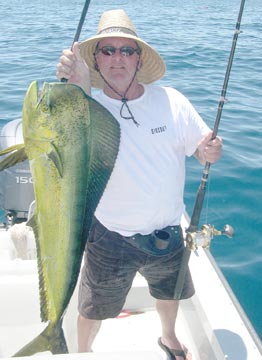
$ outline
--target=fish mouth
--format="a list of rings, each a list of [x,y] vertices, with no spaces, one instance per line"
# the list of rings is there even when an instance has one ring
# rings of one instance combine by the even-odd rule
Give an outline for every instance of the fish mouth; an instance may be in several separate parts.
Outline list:
[[[36,83],[36,98],[38,103],[42,97],[43,92],[44,88],[43,83],[40,87],[40,84],[37,80]]]
[[[40,101],[42,97],[43,90],[41,89],[40,88],[38,81],[33,81],[30,86],[29,90],[28,91],[28,98],[31,105],[31,107],[38,107]]]
[[[42,90],[43,90],[38,81],[36,81],[35,84],[35,93],[36,99],[38,102],[41,96]]]
[[[30,95],[31,103],[35,105],[37,107],[42,103],[44,96],[45,92],[46,83],[41,83],[38,81],[33,81],[30,87],[30,91],[29,89]]]
[[[34,92],[33,97],[34,95],[36,107],[37,109],[41,109],[41,112],[46,113],[47,113],[50,111],[51,103],[52,105],[51,96],[52,98],[51,93],[52,86],[48,83],[45,82],[40,86],[39,82],[36,81],[35,83]]]

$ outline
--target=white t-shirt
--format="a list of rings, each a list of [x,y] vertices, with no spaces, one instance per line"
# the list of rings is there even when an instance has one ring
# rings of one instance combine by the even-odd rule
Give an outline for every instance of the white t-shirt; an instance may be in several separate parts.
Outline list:
[[[161,229],[167,226],[180,224],[182,214],[184,210],[183,196],[185,177],[185,156],[191,156],[195,151],[200,141],[209,129],[187,99],[175,89],[153,85],[144,85],[144,94],[137,99],[128,101],[128,105],[139,126],[135,125],[132,119],[124,119],[120,117],[121,100],[113,99],[105,95],[102,91],[95,95],[95,99],[109,110],[118,121],[121,128],[121,136],[119,152],[112,174],[96,210],[95,215],[100,222],[111,231],[115,231],[125,236],[131,236],[136,233],[148,234],[157,229]]]

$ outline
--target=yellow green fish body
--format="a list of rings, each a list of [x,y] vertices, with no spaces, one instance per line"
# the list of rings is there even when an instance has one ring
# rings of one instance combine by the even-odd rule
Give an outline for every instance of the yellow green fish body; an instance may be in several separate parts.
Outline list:
[[[33,82],[28,89],[24,102],[23,113],[23,129],[25,152],[29,160],[34,183],[36,206],[35,215],[29,220],[29,225],[33,227],[36,239],[42,321],[49,322],[48,327],[35,339],[18,352],[15,356],[25,356],[41,351],[49,350],[54,353],[68,352],[62,329],[62,319],[75,287],[78,277],[85,245],[94,212],[111,174],[118,152],[120,137],[119,125],[110,113],[94,100],[86,95],[80,88],[72,84],[56,83],[45,83],[40,96],[37,82]]]

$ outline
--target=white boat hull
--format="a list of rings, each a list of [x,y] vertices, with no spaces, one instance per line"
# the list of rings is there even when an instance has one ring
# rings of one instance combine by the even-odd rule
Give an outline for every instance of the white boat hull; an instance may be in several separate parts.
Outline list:
[[[196,290],[196,294],[190,299],[181,301],[179,311],[177,328],[179,336],[192,352],[194,360],[230,359],[235,360],[257,360],[262,359],[261,343],[221,273],[218,269],[211,255],[201,248],[190,257],[190,266]],[[75,354],[77,350],[76,328],[77,310],[77,288],[72,298],[64,320],[64,328],[70,354],[61,356],[48,353],[40,354],[44,360],[60,358],[71,360],[92,359],[137,359],[157,359],[165,359],[164,352],[157,346],[157,339],[160,335],[160,325],[157,314],[154,310],[154,300],[149,294],[146,282],[141,276],[137,276],[128,297],[122,314],[117,318],[104,321],[102,328],[94,344],[94,353],[82,354]],[[0,267],[0,358],[7,359],[44,329],[46,325],[40,322],[39,313],[38,281],[36,260],[23,260],[16,258],[16,250],[11,241],[9,232],[1,230]],[[34,253],[31,240],[28,240],[28,258]]]

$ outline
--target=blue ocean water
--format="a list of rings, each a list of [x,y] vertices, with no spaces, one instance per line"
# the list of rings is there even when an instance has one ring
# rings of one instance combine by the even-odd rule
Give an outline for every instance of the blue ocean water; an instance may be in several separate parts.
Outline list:
[[[262,309],[261,305],[262,291],[262,243],[261,239],[262,227],[262,190],[261,186],[262,168],[262,60],[262,7],[261,0],[247,0],[245,7],[238,41],[227,93],[228,102],[224,106],[219,132],[224,142],[224,153],[220,162],[211,167],[206,198],[202,213],[202,223],[210,223],[221,229],[227,222],[235,228],[235,235],[233,239],[221,237],[213,240],[211,251],[221,269],[260,337],[262,336]],[[155,2],[147,0],[110,0],[104,1],[92,0],[80,39],[84,39],[94,34],[101,12],[109,9],[124,8],[133,20],[141,37],[157,48],[167,63],[167,75],[158,83],[175,87],[187,96],[211,128],[214,123],[241,0],[202,1],[162,0]],[[9,121],[20,117],[24,96],[27,88],[32,80],[55,81],[56,65],[62,49],[71,46],[84,2],[77,0],[50,0],[29,2],[25,0],[10,0],[5,2],[1,1],[0,21],[1,25],[0,40],[0,127]],[[194,159],[188,159],[185,198],[188,212],[191,214],[197,189],[201,178],[202,169]]]

